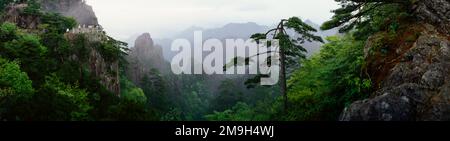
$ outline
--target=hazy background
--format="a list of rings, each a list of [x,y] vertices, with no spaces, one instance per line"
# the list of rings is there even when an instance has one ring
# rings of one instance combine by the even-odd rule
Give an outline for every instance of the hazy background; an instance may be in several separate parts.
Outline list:
[[[338,7],[337,3],[332,0],[237,0],[125,0],[87,0],[88,4],[92,5],[100,23],[111,36],[122,40],[126,40],[133,36],[146,32],[151,33],[152,37],[161,38],[166,38],[175,35],[179,32],[193,26],[197,26],[205,28],[215,28],[223,26],[229,23],[239,23],[254,22],[262,25],[266,25],[270,26],[276,23],[279,19],[286,18],[293,16],[298,16],[305,20],[308,19],[315,23],[320,24],[329,19],[332,15],[331,10]]]

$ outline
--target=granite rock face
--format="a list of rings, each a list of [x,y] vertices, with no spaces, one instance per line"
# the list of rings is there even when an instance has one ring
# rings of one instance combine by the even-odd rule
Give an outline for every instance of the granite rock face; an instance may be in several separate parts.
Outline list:
[[[357,120],[355,121],[368,120],[399,121],[415,121],[419,120],[429,121],[450,120],[450,39],[448,35],[441,33],[431,25],[425,24],[426,29],[422,31],[420,36],[416,40],[410,48],[400,51],[405,53],[398,57],[402,59],[389,70],[384,78],[380,83],[380,87],[376,92],[371,94],[371,98],[353,103],[350,107],[346,108],[342,114],[341,120],[346,121]]]
[[[376,34],[369,38],[366,43],[365,52],[368,73],[374,82],[375,92],[371,94],[368,99],[355,102],[345,109],[341,115],[340,120],[345,121],[365,121],[369,120],[382,121],[435,121],[450,120],[450,0],[419,0],[414,3],[411,8],[417,21],[411,24],[409,28],[403,35],[394,40],[397,43],[381,46],[388,51],[383,57],[369,53],[377,48],[377,38],[385,36],[381,33]]]
[[[80,32],[70,32],[66,33],[66,38],[73,44],[75,43],[74,38],[79,34],[83,34],[86,39],[86,43],[83,44],[89,49],[87,61],[83,66],[88,66],[88,69],[92,75],[99,78],[101,84],[107,89],[111,92],[118,96],[120,95],[119,68],[119,60],[106,60],[98,50],[93,46],[97,42],[102,42],[107,40],[105,34],[101,28],[91,28],[95,26],[99,26],[98,20],[92,7],[86,4],[85,0],[41,0],[41,9],[46,12],[53,12],[61,14],[61,15],[74,18],[80,26]],[[98,40],[91,40],[96,39]]]
[[[15,23],[17,26],[26,29],[36,29],[41,22],[40,17],[32,15],[23,14],[22,10],[23,11],[29,5],[25,4],[15,4],[17,5],[12,5],[5,8],[5,13],[3,17],[2,16],[0,21],[5,22]]]
[[[87,61],[80,67],[87,66],[92,76],[98,77],[102,85],[111,92],[117,95],[120,95],[119,68],[118,60],[106,60],[96,48],[94,44],[108,40],[106,35],[101,28],[79,28],[80,32],[68,32],[65,34],[66,38],[72,44],[79,44],[78,41],[74,40],[79,34],[83,34],[86,42],[82,43],[89,51]],[[90,7],[85,4],[83,0],[43,0],[41,4],[43,9],[47,12],[56,12],[66,16],[73,16],[79,24],[92,25],[98,25],[95,15]],[[23,14],[23,10],[29,5],[23,3],[21,4],[16,4],[9,6],[5,9],[6,12],[4,16],[1,20],[13,23],[26,31],[33,32],[39,32],[35,31],[41,22],[40,16],[34,15]],[[72,59],[78,59],[80,58],[73,54]]]
[[[148,75],[150,71],[156,70],[161,73],[166,73],[170,70],[168,62],[164,61],[163,51],[161,46],[155,44],[149,33],[144,33],[138,37],[135,41],[135,47],[131,48],[127,59],[129,63],[127,74],[132,81],[136,84],[140,84],[141,79],[146,75]]]
[[[59,13],[63,15],[68,17],[72,17],[81,25],[99,25],[98,20],[92,7],[86,4],[85,0],[41,0],[41,6],[44,11],[54,12]]]
[[[420,20],[428,22],[428,23],[436,25],[439,29],[440,31],[445,32],[450,35],[450,0],[419,0],[413,7],[416,17]]]
[[[97,18],[91,6],[87,5],[84,0],[41,0],[40,2],[41,6],[41,10],[45,12],[53,12],[61,14],[61,15],[74,18],[80,26],[86,25],[84,26],[93,26],[99,25]],[[5,15],[2,19],[7,22],[16,23],[19,27],[27,29],[36,29],[39,24],[40,24],[40,20],[38,16],[23,14],[22,10],[28,6],[28,5],[24,3],[20,4],[17,4],[9,6],[5,9]]]

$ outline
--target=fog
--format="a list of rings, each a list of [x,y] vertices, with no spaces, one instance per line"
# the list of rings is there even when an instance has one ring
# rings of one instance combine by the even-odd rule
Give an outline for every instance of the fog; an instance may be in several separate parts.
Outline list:
[[[255,22],[262,25],[271,25],[275,24],[277,20],[294,16],[298,16],[304,19],[308,19],[319,24],[329,19],[332,15],[331,10],[338,7],[337,3],[332,0],[162,0],[87,0],[88,4],[92,5],[100,23],[111,36],[122,40],[126,40],[135,35],[145,32],[151,33],[152,37],[161,38],[165,38],[170,37],[183,30],[192,26],[198,26],[206,28],[211,28],[220,27],[228,23],[238,23]]]

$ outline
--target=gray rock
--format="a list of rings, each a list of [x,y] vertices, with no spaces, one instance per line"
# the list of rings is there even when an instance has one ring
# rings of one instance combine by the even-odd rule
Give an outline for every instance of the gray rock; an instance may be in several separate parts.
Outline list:
[[[154,43],[154,42],[149,33],[144,33],[137,38],[135,42],[135,46],[131,48],[128,56],[127,57],[127,61],[129,62],[127,74],[130,79],[136,84],[141,84],[141,79],[153,69],[155,69],[164,74],[168,72],[170,66],[168,62],[164,60],[163,51],[162,47]]]
[[[442,34],[433,29],[431,25],[426,25],[427,29],[426,28],[410,49],[406,50],[405,56],[411,56],[412,60],[400,62],[393,67],[383,81],[380,88],[370,96],[371,98],[364,100],[355,102],[345,109],[339,120],[348,121],[363,121],[370,120],[393,121],[417,121],[415,120],[425,121],[450,120],[450,56],[448,43],[450,43],[448,35]],[[369,45],[372,43],[366,43]]]
[[[414,12],[418,18],[419,20],[426,21],[431,24],[439,25],[438,26],[440,31],[448,33],[450,33],[450,0],[419,0],[414,7]]]
[[[41,0],[41,6],[44,11],[60,13],[61,14],[68,17],[72,17],[81,25],[99,25],[98,20],[92,7],[86,4],[84,0]]]

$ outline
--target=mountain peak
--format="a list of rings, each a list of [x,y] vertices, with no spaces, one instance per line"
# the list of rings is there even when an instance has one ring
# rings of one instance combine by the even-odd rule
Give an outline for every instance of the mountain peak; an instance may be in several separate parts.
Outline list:
[[[146,32],[147,33],[144,33],[137,38],[142,38],[151,39],[151,37],[150,33]]]
[[[150,33],[144,33],[138,37],[137,38],[135,42],[135,46],[146,47],[152,46],[154,45],[153,40],[151,37]]]
[[[229,23],[223,26],[223,28],[229,28],[244,27],[257,27],[261,26],[254,22],[248,22],[246,23]]]

